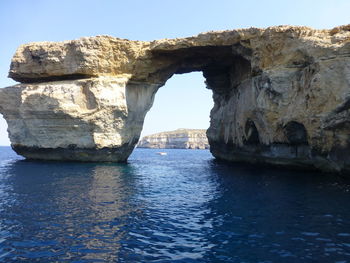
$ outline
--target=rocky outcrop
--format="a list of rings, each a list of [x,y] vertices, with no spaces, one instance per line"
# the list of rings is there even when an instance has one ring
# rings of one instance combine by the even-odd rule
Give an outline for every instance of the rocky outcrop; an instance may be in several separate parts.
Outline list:
[[[350,172],[350,25],[327,30],[316,30],[305,27],[282,26],[263,29],[256,28],[204,33],[194,37],[179,39],[167,39],[150,42],[131,41],[105,36],[100,36],[56,43],[46,42],[22,45],[17,51],[12,61],[9,76],[23,84],[0,89],[0,111],[8,122],[10,139],[14,150],[28,158],[41,159],[96,161],[125,161],[139,138],[145,114],[152,105],[154,94],[172,75],[196,71],[202,71],[209,89],[213,91],[214,107],[211,112],[211,123],[207,133],[211,151],[216,158],[232,161],[258,162],[334,171]]]
[[[162,132],[146,136],[141,139],[136,147],[143,148],[158,148],[179,149],[209,149],[209,145],[208,140],[206,134],[206,130],[202,129],[178,129],[174,131]]]
[[[96,78],[45,82],[41,83],[22,84],[0,90],[0,109],[8,123],[8,130],[13,149],[19,154],[31,159],[64,160],[95,161],[125,161],[138,141],[145,115],[152,103],[157,86],[149,86],[145,88],[141,85],[129,85],[126,90],[127,77],[109,77],[105,76]]]

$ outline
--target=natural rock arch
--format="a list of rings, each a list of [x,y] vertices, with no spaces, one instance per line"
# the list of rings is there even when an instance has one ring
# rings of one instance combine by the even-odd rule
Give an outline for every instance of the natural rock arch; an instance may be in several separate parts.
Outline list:
[[[264,29],[255,28],[227,31],[204,33],[194,37],[146,42],[132,41],[104,36],[100,36],[56,43],[46,42],[23,45],[17,51],[12,60],[9,76],[23,84],[0,90],[0,110],[9,124],[9,136],[14,149],[27,158],[40,159],[94,161],[125,161],[133,149],[139,138],[145,115],[152,105],[155,92],[173,75],[202,70],[208,87],[213,91],[214,106],[211,112],[211,123],[207,133],[213,155],[217,158],[232,161],[259,162],[336,171],[348,171],[350,166],[350,158],[340,154],[349,149],[349,114],[345,106],[350,83],[349,77],[350,27],[344,26],[329,30],[316,30],[305,27],[280,26]],[[297,154],[284,131],[290,122],[301,123],[307,133],[308,141]]]

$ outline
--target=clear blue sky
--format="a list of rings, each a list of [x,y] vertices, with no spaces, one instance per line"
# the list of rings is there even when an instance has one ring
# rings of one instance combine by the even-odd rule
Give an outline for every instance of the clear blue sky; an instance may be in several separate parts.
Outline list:
[[[24,43],[36,41],[59,41],[79,38],[83,36],[108,35],[135,40],[151,40],[165,38],[185,37],[212,30],[220,30],[251,27],[265,27],[284,24],[310,26],[316,28],[331,28],[335,26],[350,23],[350,0],[295,0],[291,1],[275,0],[238,0],[218,0],[214,1],[198,0],[178,0],[174,1],[156,0],[20,0],[4,1],[0,2],[0,33],[1,37],[0,60],[0,88],[14,84],[7,76],[11,58],[18,46]],[[183,127],[194,128],[207,128],[209,124],[209,112],[212,105],[211,92],[205,89],[204,80],[200,73],[173,76],[157,94],[154,105],[146,118],[143,134]],[[0,116],[0,145],[9,145],[5,122]]]

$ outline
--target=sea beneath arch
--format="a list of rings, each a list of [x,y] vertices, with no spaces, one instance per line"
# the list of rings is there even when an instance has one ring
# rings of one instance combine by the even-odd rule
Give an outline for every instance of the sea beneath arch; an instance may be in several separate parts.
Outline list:
[[[167,154],[159,154],[159,149],[135,149],[128,162],[123,164],[111,163],[94,163],[25,161],[8,147],[0,147],[0,262],[201,262],[350,262],[350,178],[313,172],[293,171],[285,169],[255,167],[251,165],[221,163],[215,160],[208,150],[161,149]]]

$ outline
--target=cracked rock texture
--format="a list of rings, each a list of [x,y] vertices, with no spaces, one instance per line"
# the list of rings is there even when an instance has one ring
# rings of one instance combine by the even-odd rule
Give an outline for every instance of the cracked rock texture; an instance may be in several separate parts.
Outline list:
[[[206,130],[202,129],[177,129],[177,130],[165,132],[162,132],[146,136],[145,136],[139,141],[138,146],[140,148],[157,148],[180,149],[209,149],[209,145],[208,140],[206,134]]]
[[[22,84],[0,89],[0,111],[8,122],[10,139],[15,150],[27,158],[41,159],[95,161],[125,161],[138,141],[146,113],[152,105],[155,93],[172,75],[202,70],[208,88],[213,91],[214,107],[211,112],[211,123],[207,133],[211,151],[216,158],[225,160],[272,164],[340,172],[350,172],[350,24],[327,30],[317,30],[306,27],[282,26],[261,29],[255,28],[203,33],[193,37],[177,39],[166,39],[149,42],[133,41],[105,36],[100,36],[61,42],[45,42],[26,44],[19,47],[12,60],[9,76]]]

